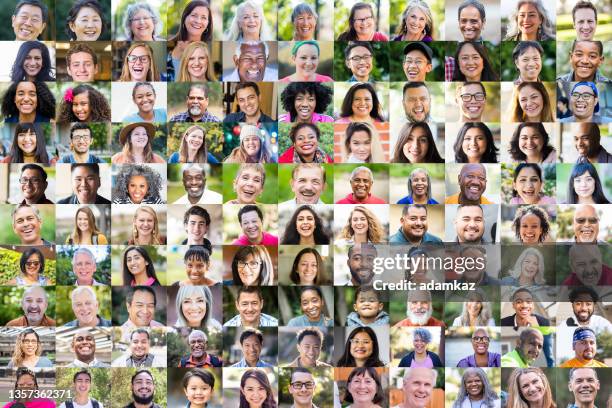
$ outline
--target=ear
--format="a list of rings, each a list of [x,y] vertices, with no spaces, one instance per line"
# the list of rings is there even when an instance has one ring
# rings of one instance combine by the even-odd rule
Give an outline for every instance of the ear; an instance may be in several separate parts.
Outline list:
[[[98,74],[99,70],[99,64],[96,64],[94,70],[94,75]]]
[[[239,61],[237,57],[234,54],[233,56],[233,61],[235,66],[238,67],[238,61]]]
[[[432,64],[430,63],[429,62],[426,66],[425,71],[428,73],[432,71]]]

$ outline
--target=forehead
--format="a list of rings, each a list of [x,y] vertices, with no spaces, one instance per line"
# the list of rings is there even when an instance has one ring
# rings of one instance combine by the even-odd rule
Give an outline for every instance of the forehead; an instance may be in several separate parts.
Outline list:
[[[19,82],[16,89],[17,91],[21,91],[36,92],[36,88],[35,84],[31,82],[23,81],[24,82]]]
[[[155,300],[154,299],[153,295],[147,292],[141,290],[134,292],[133,301],[136,302],[152,302]]]
[[[87,254],[83,252],[79,252],[79,253],[75,255],[74,259],[81,259],[85,258],[91,260],[91,257]]]
[[[241,217],[243,221],[250,220],[259,220],[259,214],[255,211],[249,211],[247,212],[242,214],[242,217]]]
[[[241,50],[242,54],[248,53],[255,54],[264,54],[265,52],[265,48],[263,44],[264,43],[251,44],[247,44],[243,43],[242,45],[241,43]]]
[[[531,293],[525,291],[521,291],[514,294],[514,300],[532,300],[533,298],[531,294]]]
[[[485,171],[483,167],[477,166],[472,166],[468,167],[464,167],[461,172],[460,175],[463,177],[470,175],[485,175]]]
[[[303,382],[308,381],[312,381],[313,377],[311,373],[299,372],[294,372],[291,377],[292,381],[301,381]]]
[[[70,56],[70,60],[71,62],[82,61],[93,61],[93,57],[90,53],[82,51],[74,53]]]
[[[528,85],[523,87],[519,90],[519,94],[530,94],[535,93],[540,94],[540,91],[530,85]]]
[[[204,335],[200,333],[194,333],[190,335],[190,340],[193,339],[204,339]]]
[[[185,169],[183,172],[184,175],[194,176],[199,175],[205,176],[203,170],[195,168],[187,168],[189,169]]]
[[[242,292],[239,296],[237,300],[240,301],[253,301],[255,300],[260,301],[258,293],[254,293]]]
[[[429,89],[425,86],[421,86],[413,88],[408,88],[405,93],[405,96],[429,96]]]
[[[140,373],[134,377],[134,381],[137,380],[143,379],[146,380],[150,380],[152,381],[153,379],[151,375],[145,372],[142,372]]]
[[[359,170],[361,171],[356,172],[354,176],[353,175],[353,179],[356,178],[368,179],[369,181],[371,178],[370,173],[364,170]]]
[[[583,7],[578,9],[575,12],[575,17],[578,18],[578,17],[585,18],[591,17],[595,20],[595,12],[592,8]]]
[[[537,9],[535,5],[528,2],[525,2],[519,6],[519,12],[537,12]]]
[[[323,173],[323,168],[321,167],[301,167],[296,171],[295,175],[295,179],[304,178],[317,178],[322,179]]]
[[[463,8],[460,13],[460,18],[466,18],[471,17],[469,18],[474,18],[476,17],[480,19],[481,18],[480,13],[478,10],[475,6],[470,5],[468,6]]]
[[[372,15],[372,14],[371,10],[367,7],[363,7],[365,8],[360,8],[354,11],[354,18],[362,18],[367,17]]]
[[[591,52],[595,52],[599,55],[599,48],[596,42],[592,41],[577,41],[575,44],[574,51]]]
[[[413,215],[426,215],[427,213],[426,209],[425,208],[417,207],[410,207],[408,210],[407,214],[408,216]]]
[[[352,258],[356,256],[360,256],[363,255],[367,256],[371,255],[372,256],[376,256],[377,254],[376,249],[369,246],[362,247],[361,245],[357,245],[352,248],[351,256],[350,257]]]
[[[460,88],[460,91],[469,93],[484,92],[483,86],[480,84],[466,84],[468,85],[464,85]]]
[[[540,51],[536,48],[531,46],[528,46],[520,51],[519,56],[521,56],[527,54],[531,55],[536,54],[540,55]]]
[[[592,216],[596,215],[596,211],[593,207],[589,206],[581,206],[583,207],[578,207],[575,212],[574,217],[585,216]]]
[[[24,298],[46,298],[44,289],[40,288],[33,288],[23,293],[24,294]]]
[[[85,299],[93,299],[93,295],[88,291],[82,291],[73,296],[76,299],[82,300]]]
[[[73,337],[73,340],[77,340],[80,337],[93,337],[93,335],[87,330],[80,330],[75,333]]]
[[[34,173],[40,176],[42,176],[42,171],[38,169],[34,168],[27,168],[29,169],[22,170],[22,175],[28,174],[26,175],[31,175]]]
[[[194,96],[205,96],[205,92],[203,89],[196,87],[190,89],[188,95],[189,97]]]
[[[593,369],[586,368],[582,368],[580,369],[576,369],[573,374],[572,379],[574,381],[578,379],[597,379],[597,378]]]
[[[14,217],[15,218],[21,217],[36,216],[36,215],[33,209],[29,207],[21,207],[15,212]]]
[[[355,46],[357,47],[353,47],[349,52],[349,57],[353,55],[359,54],[360,55],[366,53],[370,52],[369,51],[366,47],[362,46]]]
[[[144,47],[140,46],[136,46],[129,55],[139,55],[137,56],[144,55],[148,55],[148,50]]]
[[[405,57],[409,57],[414,58],[421,57],[427,59],[427,58],[426,54],[422,51],[418,49],[412,49],[414,50],[410,50],[407,54],[406,52]]]
[[[237,98],[250,96],[252,95],[256,95],[256,92],[254,88],[250,86],[248,87],[242,88],[237,91]]]
[[[16,14],[27,13],[34,15],[42,16],[42,9],[36,5],[24,4],[17,11],[16,9]]]

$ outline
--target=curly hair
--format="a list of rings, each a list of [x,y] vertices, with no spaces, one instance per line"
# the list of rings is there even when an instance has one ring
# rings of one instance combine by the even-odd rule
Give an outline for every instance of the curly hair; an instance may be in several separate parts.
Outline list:
[[[19,333],[16,338],[15,346],[11,360],[14,367],[21,367],[24,359],[25,359],[25,354],[22,349],[23,343],[26,336],[30,334],[34,334],[36,338],[37,344],[36,353],[35,351],[36,356],[40,356],[42,353],[42,345],[40,341],[40,338],[37,332],[31,328],[27,328]]]
[[[122,165],[116,177],[115,188],[113,192],[113,195],[117,201],[126,202],[131,202],[128,193],[128,186],[132,177],[137,176],[142,176],[146,179],[148,187],[147,193],[141,203],[155,203],[159,201],[160,197],[160,193],[163,187],[162,177],[152,169],[147,166],[141,165],[132,165]]]
[[[483,389],[482,391],[483,401],[481,405],[482,408],[493,408],[498,405],[495,401],[499,399],[488,379],[484,370],[478,367],[472,367],[466,369],[463,374],[460,388],[457,397],[451,408],[461,408],[465,399],[469,397],[467,391],[465,382],[467,377],[470,375],[477,375],[482,383]]]
[[[440,155],[437,149],[431,130],[426,122],[417,122],[413,123],[407,122],[401,127],[394,149],[394,154],[391,163],[410,163],[409,159],[406,156],[403,151],[404,144],[406,144],[414,129],[421,128],[424,132],[428,142],[428,150],[423,161],[426,163],[444,163],[444,159]]]
[[[408,32],[407,23],[407,18],[409,14],[412,10],[417,9],[423,13],[426,17],[426,21],[424,31],[425,37],[429,36],[434,40],[434,23],[432,15],[431,9],[425,1],[421,0],[410,0],[402,13],[401,18],[401,24],[399,24],[396,33],[401,39]]]
[[[179,163],[189,163],[188,145],[186,141],[187,136],[188,136],[195,132],[200,131],[203,133],[203,137],[202,144],[196,153],[195,157],[193,162],[198,163],[206,163],[208,156],[208,152],[206,144],[206,139],[207,131],[205,127],[196,124],[189,127],[185,130],[181,139],[181,142],[179,150]]]
[[[476,128],[481,130],[485,137],[486,149],[479,161],[481,163],[498,163],[497,156],[499,150],[495,145],[492,133],[485,123],[479,122],[468,122],[464,124],[460,130],[454,145],[455,159],[455,163],[468,163],[469,161],[466,154],[463,149],[462,145],[466,134],[469,129]]]
[[[66,123],[81,122],[74,113],[73,110],[73,105],[74,97],[81,94],[87,93],[88,101],[90,112],[87,122],[107,122],[111,120],[111,109],[109,104],[103,94],[88,84],[81,84],[71,89],[73,98],[72,100],[63,99],[60,105],[60,111],[58,117],[58,123]],[[70,92],[70,87],[66,92]]]
[[[235,41],[239,41],[244,40],[242,31],[240,27],[240,22],[244,13],[246,8],[250,8],[256,11],[260,19],[260,24],[259,41],[265,41],[276,40],[276,37],[272,35],[271,31],[265,19],[264,12],[261,6],[259,3],[251,0],[246,0],[238,5],[229,27],[224,37],[224,40]]]
[[[368,225],[367,238],[367,242],[378,243],[384,240],[384,230],[380,222],[374,213],[364,206],[356,206],[350,213],[346,224],[343,228],[340,234],[341,238],[350,239],[354,237],[355,233],[352,227],[351,222],[354,212],[360,212],[364,214],[367,220]]]
[[[250,405],[245,396],[243,392],[244,387],[247,380],[251,378],[257,381],[264,389],[266,393],[266,398],[262,403],[261,408],[276,408],[277,406],[272,388],[269,382],[267,375],[264,371],[257,369],[249,369],[243,373],[240,382],[240,397],[239,408],[250,408]]]
[[[314,112],[321,114],[327,109],[328,105],[332,102],[333,96],[333,91],[328,87],[316,82],[292,82],[281,92],[281,103],[284,110],[289,114],[291,122],[295,121],[297,115],[297,111],[295,107],[295,100],[299,94],[315,96],[316,102]]]
[[[369,9],[373,17],[374,15],[374,11],[372,5],[362,2],[356,2],[352,7],[349,13],[348,22],[348,29],[343,32],[338,36],[337,41],[354,41],[359,39],[356,31],[354,27],[355,19],[355,15],[358,10],[365,9]]]
[[[147,278],[153,278],[158,281],[156,274],[154,265],[152,260],[145,248],[140,246],[128,246],[124,252],[122,258],[122,267],[123,285],[129,285],[133,282],[135,282],[133,274],[130,271],[127,264],[127,254],[131,251],[136,251],[139,255],[143,257],[146,263],[146,267],[145,267]]]
[[[525,206],[522,206],[518,208],[515,214],[515,217],[512,223],[512,227],[515,233],[516,238],[522,243],[520,232],[521,221],[524,216],[532,214],[536,216],[540,219],[541,234],[539,238],[540,243],[545,241],[547,237],[551,227],[548,215],[546,211],[542,208],[536,205],[529,205]]]
[[[452,81],[468,81],[464,74],[460,71],[459,64],[459,54],[463,47],[470,43],[483,60],[483,69],[480,76],[480,81],[499,81],[499,74],[494,70],[488,55],[487,49],[482,43],[475,41],[466,41],[458,43],[457,49],[454,56],[455,62],[452,79]]]
[[[372,343],[372,354],[369,356],[364,364],[364,367],[384,367],[384,362],[379,359],[379,347],[376,334],[371,327],[366,326],[364,327],[357,327],[350,333],[346,341],[343,353],[336,365],[338,367],[356,367],[356,362],[354,357],[351,353],[351,345],[352,341],[357,334],[364,333],[368,335]]]
[[[76,18],[78,14],[82,8],[90,8],[96,11],[100,18],[101,22],[101,30],[99,38],[105,33],[106,29],[106,22],[104,19],[104,15],[101,4],[96,0],[77,0],[74,4],[70,9],[67,16],[65,26],[65,32],[70,40],[73,41],[77,39],[77,37],[70,27],[70,24],[75,22]]]
[[[184,50],[180,60],[180,64],[176,81],[184,82],[195,81],[190,75],[188,71],[188,65],[190,57],[192,56],[196,49],[203,49],[207,58],[207,65],[205,75],[204,75],[207,81],[217,81],[214,72],[213,62],[207,44],[201,41],[190,42]]]
[[[514,90],[510,108],[510,121],[515,122],[522,122],[527,120],[525,113],[520,105],[520,92],[523,88],[530,87],[537,91],[541,95],[543,102],[542,112],[541,113],[539,122],[553,122],[554,118],[549,95],[543,83],[539,82],[526,82],[522,81]]]
[[[182,13],[180,22],[179,31],[175,35],[168,39],[168,42],[184,41],[188,41],[189,35],[186,28],[185,21],[188,16],[192,13],[195,8],[199,7],[203,7],[207,9],[208,15],[208,26],[203,32],[199,40],[202,41],[212,41],[213,24],[213,20],[211,11],[210,6],[208,2],[203,0],[191,0],[186,6]]]
[[[324,262],[321,256],[318,251],[314,248],[307,247],[300,250],[294,259],[292,267],[290,272],[289,277],[292,282],[297,285],[301,285],[300,277],[298,271],[299,265],[302,257],[307,254],[311,254],[315,257],[317,266],[317,273],[313,283],[316,285],[320,285],[328,283],[328,280],[325,274],[325,267]]]
[[[609,204],[610,202],[605,195],[600,178],[594,165],[587,161],[588,162],[575,164],[570,175],[568,184],[567,203],[570,204],[579,204],[579,198],[575,190],[574,184],[575,178],[587,173],[594,179],[595,185],[594,190],[592,194],[592,198],[595,204]]]
[[[357,91],[365,89],[369,92],[372,98],[372,109],[370,113],[370,117],[376,120],[383,122],[384,120],[382,106],[379,100],[373,85],[369,83],[358,83],[351,86],[344,98],[341,106],[340,117],[346,118],[354,114],[352,107],[354,97]]]
[[[129,245],[160,245],[164,243],[160,237],[159,224],[157,215],[154,209],[148,206],[141,206],[136,209],[133,218],[132,231],[132,235],[128,242]],[[151,240],[149,243],[143,244],[139,242],[138,230],[135,225],[139,212],[144,212],[152,216],[154,220],[154,224],[153,229],[151,233]]]
[[[11,69],[10,80],[14,82],[28,80],[28,76],[24,68],[25,61],[31,51],[35,49],[39,50],[41,54],[41,69],[32,80],[35,81],[54,81],[56,80],[51,63],[49,51],[47,47],[44,43],[37,41],[26,41],[20,46],[14,63]]]
[[[261,245],[254,245],[252,246],[246,246],[240,247],[233,257],[231,266],[233,282],[234,285],[244,285],[238,272],[238,262],[246,260],[249,255],[255,260],[257,260],[262,263],[259,268],[259,274],[255,286],[262,286],[273,285],[274,279],[274,270],[272,260],[266,247]]]
[[[514,11],[512,13],[508,20],[509,24],[506,36],[503,40],[506,41],[520,41],[522,36],[518,23],[518,13],[521,6],[525,4],[531,4],[535,6],[542,21],[537,37],[538,41],[554,39],[554,26],[541,0],[519,0]]]
[[[302,211],[309,211],[313,216],[315,221],[314,236],[315,245],[328,245],[330,240],[329,236],[324,226],[321,218],[311,206],[307,205],[302,205],[295,210],[291,218],[287,224],[281,243],[287,245],[298,245],[300,242],[300,235],[297,230],[297,218]]]
[[[556,149],[549,143],[550,139],[546,130],[542,123],[538,122],[526,122],[518,125],[512,136],[510,142],[510,146],[508,150],[511,156],[514,161],[524,161],[528,158],[525,153],[521,151],[519,144],[520,134],[523,128],[528,127],[536,130],[536,131],[543,139],[543,146],[541,154],[543,160]]]
[[[31,82],[35,85],[37,101],[36,106],[36,114],[46,118],[53,119],[55,116],[56,104],[55,97],[45,82]],[[20,83],[29,81],[23,81],[21,82],[13,82],[6,91],[3,97],[1,108],[2,115],[6,118],[19,118],[19,111],[15,103],[15,98],[17,93],[17,89]]]
[[[9,155],[11,163],[24,163],[24,154],[18,144],[18,135],[22,133],[33,132],[36,136],[36,149],[34,153],[35,163],[49,164],[49,157],[46,148],[46,143],[43,130],[38,123],[18,123],[15,128],[15,131],[11,147],[11,150]]]
[[[127,60],[133,50],[139,47],[143,47],[147,52],[149,56],[149,62],[150,64],[148,72],[147,71],[146,81],[160,81],[161,76],[160,75],[155,64],[154,54],[152,48],[148,44],[141,42],[133,42],[130,46],[126,52],[124,58],[122,71],[120,76],[119,81],[132,81],[131,75],[129,69],[128,60]]]

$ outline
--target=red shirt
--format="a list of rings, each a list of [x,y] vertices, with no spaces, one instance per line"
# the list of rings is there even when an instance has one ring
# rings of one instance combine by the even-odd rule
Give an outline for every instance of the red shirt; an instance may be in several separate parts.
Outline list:
[[[430,317],[426,324],[420,325],[415,324],[408,318],[402,320],[394,325],[393,327],[425,327],[429,326],[440,327],[445,327],[445,323],[433,317]]]
[[[386,204],[386,202],[382,199],[372,195],[373,194],[368,194],[368,196],[365,200],[361,201],[356,200],[353,195],[354,194],[350,193],[344,198],[336,202],[336,204]]]

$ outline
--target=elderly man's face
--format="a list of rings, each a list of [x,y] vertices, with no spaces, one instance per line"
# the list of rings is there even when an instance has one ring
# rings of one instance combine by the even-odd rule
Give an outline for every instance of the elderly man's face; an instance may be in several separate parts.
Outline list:
[[[206,94],[205,90],[198,88],[191,88],[187,97],[187,101],[188,113],[192,116],[197,117],[202,115],[206,112],[209,102],[208,96]]]
[[[26,169],[21,173],[20,182],[21,190],[24,198],[28,204],[35,204],[44,196],[48,183],[43,178],[41,173],[35,169]]]
[[[238,74],[241,81],[245,81],[258,82],[263,80],[267,62],[263,41],[258,43],[251,44],[241,43],[241,54],[239,58],[234,55],[233,57],[234,63],[238,71]]]
[[[468,200],[473,201],[479,201],[486,188],[487,179],[486,178],[486,172],[483,166],[467,164],[462,169],[458,177],[461,194]]]
[[[354,197],[358,200],[365,200],[369,196],[373,181],[370,175],[367,171],[359,171],[351,178],[350,182]]]
[[[538,331],[534,331],[531,335],[526,338],[524,342],[519,345],[519,348],[524,358],[526,358],[530,364],[538,358],[543,347],[543,338],[542,334]]]
[[[32,207],[20,207],[15,213],[13,217],[13,230],[20,238],[22,244],[36,244],[40,240],[41,234],[42,220],[39,219],[34,211]]]
[[[403,380],[404,406],[411,408],[424,408],[429,404],[435,384],[434,377],[432,369],[426,368],[411,368],[410,372],[410,376]]]
[[[296,203],[301,204],[314,204],[318,202],[325,187],[325,183],[323,179],[323,172],[322,168],[309,167],[307,168],[303,167],[295,172],[295,177],[290,180],[291,188],[295,195]]]
[[[72,309],[79,322],[79,326],[96,326],[97,321],[98,303],[90,293],[86,291],[83,291],[72,297]]]
[[[200,358],[205,355],[207,347],[207,341],[202,334],[197,333],[189,337],[189,344],[192,356],[195,358]]]
[[[573,223],[573,228],[576,239],[577,242],[588,243],[594,243],[597,241],[597,237],[599,233],[599,218],[594,207],[589,205],[585,205],[577,208],[574,214]]]
[[[594,81],[595,73],[605,58],[601,55],[600,55],[597,43],[590,41],[577,41],[575,44],[574,50],[570,55],[570,61],[574,74],[574,81]]]
[[[602,274],[602,257],[601,253],[595,245],[582,246],[579,251],[573,251],[573,254],[570,259],[570,262],[573,272],[583,285],[592,286],[597,286]]]
[[[24,4],[12,17],[12,25],[17,41],[25,41],[36,40],[46,27],[46,23],[43,19],[43,13],[40,7],[34,5]]]
[[[591,368],[578,368],[573,373],[573,375],[569,382],[568,387],[570,391],[574,394],[575,403],[584,406],[594,403],[598,392],[600,388],[600,383],[595,373],[595,370]]]
[[[22,302],[22,309],[26,317],[31,324],[33,322],[38,323],[42,320],[47,308],[48,302],[44,290],[41,288],[32,288],[27,291],[24,295]]]
[[[183,171],[183,175],[182,180],[184,188],[189,197],[202,197],[206,184],[206,178],[201,169],[191,168]]]
[[[73,263],[73,271],[75,274],[77,279],[77,283],[82,284],[92,284],[93,276],[96,270],[96,265],[95,260],[86,254],[82,253],[78,253],[74,258]]]
[[[95,337],[87,330],[79,330],[74,336],[72,342],[71,347],[76,356],[79,361],[83,361],[87,362],[93,360],[96,348]]]

